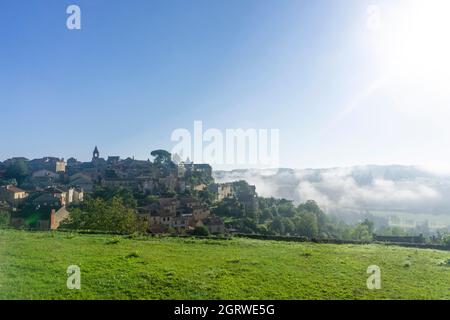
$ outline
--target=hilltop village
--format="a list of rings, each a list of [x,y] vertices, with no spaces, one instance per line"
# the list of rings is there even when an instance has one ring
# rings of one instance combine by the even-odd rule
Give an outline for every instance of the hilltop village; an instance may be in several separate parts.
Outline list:
[[[29,160],[25,158],[12,158],[0,163],[0,211],[10,213],[10,223],[12,227],[39,230],[54,230],[59,228],[62,223],[70,218],[72,210],[83,207],[85,200],[101,195],[110,194],[129,195],[133,200],[132,208],[137,216],[147,222],[149,233],[163,233],[169,230],[181,232],[189,231],[201,226],[213,234],[220,234],[226,232],[224,221],[212,213],[212,208],[225,199],[239,198],[240,203],[248,211],[257,210],[258,203],[255,187],[242,182],[223,184],[216,184],[212,176],[212,167],[207,164],[195,164],[188,161],[184,162],[164,150],[156,150],[151,153],[153,160],[137,160],[133,158],[122,159],[117,156],[110,156],[106,159],[101,157],[99,149],[95,147],[91,162],[81,162],[74,158],[64,159],[52,157]]]
[[[360,241],[423,242],[423,237],[398,228],[381,226],[377,228],[369,217],[353,225],[346,224],[337,217],[327,215],[313,199],[297,205],[290,200],[258,197],[255,187],[244,181],[225,183],[216,183],[213,177],[212,167],[207,164],[196,164],[163,150],[152,151],[148,160],[122,159],[117,156],[101,157],[99,149],[95,146],[91,161],[82,162],[72,158],[65,160],[60,158],[48,157],[30,160],[16,157],[0,163],[0,228],[4,226],[28,230],[71,230],[131,234],[138,233],[206,236],[210,235],[237,234],[254,235],[267,237],[292,236],[308,239],[330,239]],[[438,243],[443,243],[446,233],[429,240]]]
[[[421,243],[425,242],[424,236],[394,227],[382,226],[377,228],[369,218],[350,226],[336,217],[327,215],[312,199],[296,206],[291,200],[259,197],[255,187],[244,181],[225,183],[216,183],[213,177],[212,167],[207,164],[196,164],[189,161],[181,161],[180,157],[163,150],[151,151],[151,160],[122,159],[117,156],[101,157],[99,149],[95,146],[91,161],[81,162],[73,158],[67,160],[51,157],[30,160],[16,157],[0,163],[0,227],[10,227],[28,230],[67,230],[133,234],[160,234],[206,236],[210,235],[239,234],[267,237],[289,236],[304,239],[328,239],[325,241],[371,241]],[[432,235],[427,241],[431,243],[448,245],[450,238],[445,230],[436,236]]]

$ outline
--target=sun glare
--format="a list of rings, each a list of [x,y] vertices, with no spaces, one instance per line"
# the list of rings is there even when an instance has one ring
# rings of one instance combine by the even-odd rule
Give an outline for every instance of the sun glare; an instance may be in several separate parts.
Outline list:
[[[379,8],[381,16],[379,26],[371,35],[373,59],[378,71],[380,79],[384,79],[383,88],[391,93],[392,99],[397,102],[393,106],[401,112],[421,116],[425,115],[432,110],[440,114],[439,120],[450,115],[450,0],[402,0]]]
[[[376,53],[379,58],[379,64],[383,72],[395,77],[400,77],[406,80],[422,79],[433,86],[440,86],[448,82],[450,74],[450,0],[408,0],[400,1],[401,5],[390,11],[383,12],[380,29],[377,35]]]

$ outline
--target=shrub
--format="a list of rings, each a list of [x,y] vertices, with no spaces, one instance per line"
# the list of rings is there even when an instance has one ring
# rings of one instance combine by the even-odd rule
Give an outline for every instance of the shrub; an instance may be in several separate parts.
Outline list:
[[[193,230],[191,234],[194,236],[205,236],[203,237],[209,236],[209,232],[207,228],[203,226],[198,226]]]
[[[4,211],[0,211],[0,228],[8,226],[10,223],[10,215],[9,213]]]

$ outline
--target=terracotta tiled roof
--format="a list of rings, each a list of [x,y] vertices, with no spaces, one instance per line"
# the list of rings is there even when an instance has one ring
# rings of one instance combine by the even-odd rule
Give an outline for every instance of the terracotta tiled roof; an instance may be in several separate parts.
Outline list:
[[[16,193],[20,193],[25,192],[25,191],[15,186],[11,185],[9,186],[7,186],[6,189],[11,192]]]

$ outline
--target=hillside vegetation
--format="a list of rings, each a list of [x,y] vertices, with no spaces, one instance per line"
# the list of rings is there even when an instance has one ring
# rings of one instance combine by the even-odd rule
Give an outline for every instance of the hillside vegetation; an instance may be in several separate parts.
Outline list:
[[[221,240],[204,240],[189,238],[140,238],[48,232],[33,233],[22,231],[0,230],[0,299],[432,299],[450,299],[450,253],[446,252],[375,245],[336,245],[305,243],[291,243],[243,239]],[[366,288],[367,268],[371,265],[378,265],[382,272],[382,290],[371,291]],[[81,290],[68,290],[66,286],[67,277],[66,270],[69,265],[78,265],[81,269]]]

